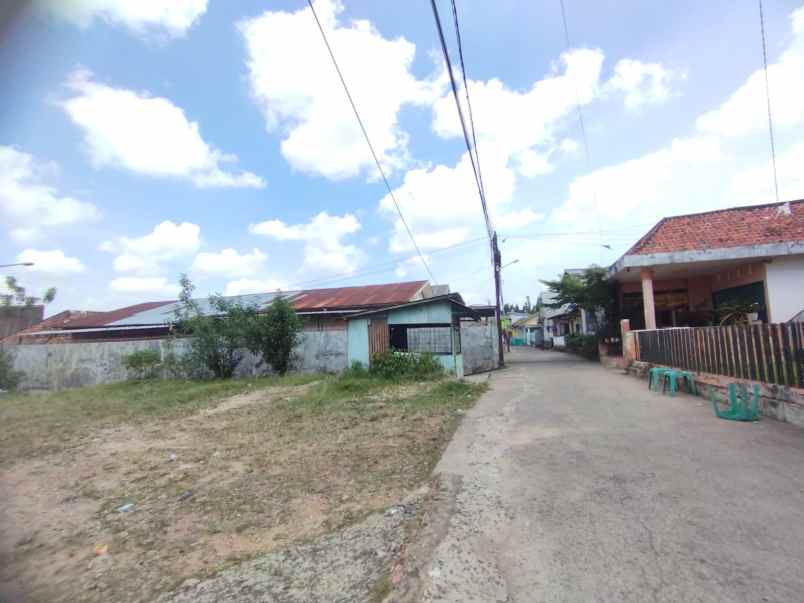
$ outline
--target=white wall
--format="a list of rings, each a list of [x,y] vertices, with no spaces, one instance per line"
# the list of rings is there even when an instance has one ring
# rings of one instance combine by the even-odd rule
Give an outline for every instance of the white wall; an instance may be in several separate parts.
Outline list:
[[[769,321],[775,323],[785,322],[789,320],[804,308],[804,255],[776,257],[766,267],[767,272],[766,281],[769,309]]]

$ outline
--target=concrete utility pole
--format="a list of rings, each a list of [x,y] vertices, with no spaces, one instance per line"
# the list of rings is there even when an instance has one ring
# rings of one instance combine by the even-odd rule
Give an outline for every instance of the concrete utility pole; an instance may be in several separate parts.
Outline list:
[[[496,302],[496,319],[498,335],[498,352],[499,354],[498,367],[501,368],[505,367],[504,358],[501,313],[502,309],[501,274],[501,255],[498,245],[496,232],[493,233],[492,240],[492,246],[494,265],[494,271]]]

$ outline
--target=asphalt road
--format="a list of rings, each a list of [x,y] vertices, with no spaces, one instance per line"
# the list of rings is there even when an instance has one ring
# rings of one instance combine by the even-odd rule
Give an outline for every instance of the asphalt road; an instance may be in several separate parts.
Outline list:
[[[418,543],[421,576],[417,598],[423,601],[560,601],[777,602],[804,601],[804,430],[768,419],[752,425],[718,420],[703,399],[684,395],[673,398],[648,392],[646,382],[561,353],[522,349],[508,355],[509,368],[491,375],[492,389],[465,418],[436,470],[443,485]]]

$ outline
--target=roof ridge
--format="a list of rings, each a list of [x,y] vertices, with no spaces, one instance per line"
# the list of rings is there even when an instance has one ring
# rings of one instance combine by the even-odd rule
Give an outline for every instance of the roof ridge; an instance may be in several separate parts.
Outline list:
[[[804,203],[804,199],[793,200],[767,203],[745,206],[737,206],[691,213],[663,217],[660,221],[672,220],[674,219],[704,215],[724,212],[728,212],[748,210],[781,206],[788,203],[793,204]]]

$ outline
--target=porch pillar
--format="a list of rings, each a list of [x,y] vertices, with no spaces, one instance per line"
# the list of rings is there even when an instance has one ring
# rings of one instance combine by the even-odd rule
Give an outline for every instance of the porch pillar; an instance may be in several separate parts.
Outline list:
[[[644,312],[645,324],[645,328],[650,330],[656,328],[655,307],[653,285],[653,271],[644,267],[640,272],[642,287],[642,293]]]

